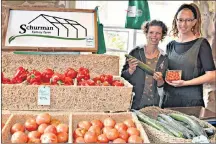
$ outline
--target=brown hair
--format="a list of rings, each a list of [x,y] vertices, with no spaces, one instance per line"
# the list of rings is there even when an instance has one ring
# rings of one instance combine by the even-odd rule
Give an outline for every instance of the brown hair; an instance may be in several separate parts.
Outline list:
[[[162,37],[161,41],[164,39],[167,34],[167,29],[168,31],[167,27],[162,21],[158,20],[151,20],[153,21],[144,22],[141,27],[141,28],[144,32],[144,34],[147,34],[149,30],[149,27],[152,26],[160,26],[162,29]]]
[[[170,32],[174,37],[178,36],[178,31],[176,21],[177,16],[180,11],[184,9],[188,9],[192,11],[193,14],[195,19],[197,19],[197,21],[195,25],[193,26],[192,31],[194,35],[201,32],[201,15],[198,7],[193,5],[196,5],[194,4],[182,4],[177,11],[174,17],[172,24],[172,30]]]
[[[191,5],[196,9],[197,15],[197,22],[194,27],[194,33],[197,34],[201,35],[201,15],[200,11],[198,7],[195,3],[191,3],[190,5]]]

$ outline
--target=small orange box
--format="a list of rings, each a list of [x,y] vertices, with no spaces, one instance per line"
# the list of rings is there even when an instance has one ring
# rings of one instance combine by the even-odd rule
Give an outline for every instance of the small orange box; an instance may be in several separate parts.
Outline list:
[[[181,80],[182,70],[168,70],[166,73],[166,79],[165,77],[166,81],[172,81]]]

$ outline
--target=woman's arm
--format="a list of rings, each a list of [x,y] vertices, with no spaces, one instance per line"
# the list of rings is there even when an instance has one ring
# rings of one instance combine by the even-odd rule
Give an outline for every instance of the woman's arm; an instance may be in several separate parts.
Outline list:
[[[216,70],[212,71],[208,71],[203,75],[199,77],[186,81],[182,80],[174,81],[170,82],[166,81],[169,85],[171,85],[175,87],[188,86],[194,85],[198,85],[206,83],[216,82]]]
[[[169,82],[165,81],[169,84],[176,87],[184,86],[199,85],[201,84],[215,82],[216,80],[216,73],[214,61],[213,62],[212,50],[210,46],[210,45],[206,39],[204,39],[202,44],[201,45],[199,53],[199,56],[198,56],[200,59],[202,67],[205,72],[205,74],[196,78],[189,80],[186,81],[182,80]]]

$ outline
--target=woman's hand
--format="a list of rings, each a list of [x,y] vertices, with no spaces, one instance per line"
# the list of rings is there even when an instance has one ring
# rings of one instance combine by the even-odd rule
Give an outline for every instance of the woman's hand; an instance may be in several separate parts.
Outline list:
[[[129,65],[129,69],[128,69],[130,74],[132,75],[134,71],[135,71],[138,64],[138,60],[137,60],[133,58],[130,58],[127,60]]]
[[[157,86],[160,86],[164,84],[164,81],[162,76],[163,76],[161,72],[156,72],[153,74],[153,78],[157,81]]]
[[[166,82],[170,85],[171,85],[175,87],[179,87],[186,86],[186,81],[182,80],[172,81],[167,81],[166,79]]]

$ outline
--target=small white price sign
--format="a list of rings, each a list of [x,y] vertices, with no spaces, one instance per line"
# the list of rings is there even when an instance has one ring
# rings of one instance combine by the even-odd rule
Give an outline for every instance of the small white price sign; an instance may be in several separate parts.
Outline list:
[[[40,86],[38,89],[38,105],[50,105],[50,87],[46,86]]]

